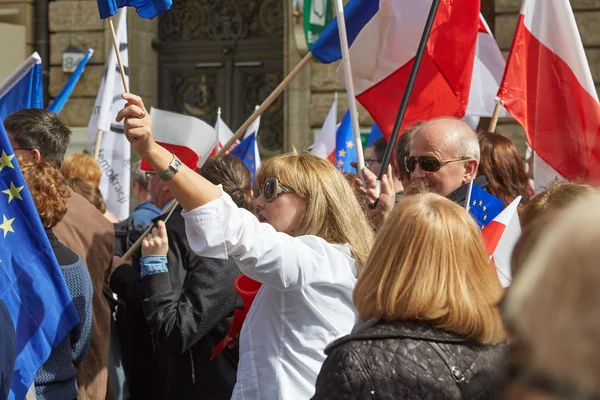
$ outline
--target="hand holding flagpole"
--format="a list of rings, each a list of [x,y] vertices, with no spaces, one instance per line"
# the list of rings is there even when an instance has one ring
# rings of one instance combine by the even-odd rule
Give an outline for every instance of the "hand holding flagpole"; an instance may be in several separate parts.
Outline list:
[[[353,81],[348,42],[344,14],[344,8],[342,0],[335,0],[338,26],[342,56],[342,63],[344,70],[349,107],[357,158],[357,174],[364,183],[363,169],[365,165],[359,124],[357,107]],[[378,185],[379,189],[381,185],[380,179]]]

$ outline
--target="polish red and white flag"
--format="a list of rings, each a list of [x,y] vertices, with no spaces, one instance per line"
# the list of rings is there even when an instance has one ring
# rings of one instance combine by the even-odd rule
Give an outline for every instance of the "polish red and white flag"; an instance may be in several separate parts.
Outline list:
[[[518,213],[518,206],[521,200],[521,196],[519,196],[487,225],[483,228],[482,233],[487,251],[491,260],[495,265],[500,281],[503,287],[510,287],[511,277],[511,260],[513,249],[521,235],[521,230]]]
[[[534,170],[534,180],[537,188],[546,186],[554,178],[574,179],[581,178],[600,185],[600,103],[569,0],[524,0],[521,9],[504,77],[498,93],[508,111],[525,129],[530,144],[536,155]]]

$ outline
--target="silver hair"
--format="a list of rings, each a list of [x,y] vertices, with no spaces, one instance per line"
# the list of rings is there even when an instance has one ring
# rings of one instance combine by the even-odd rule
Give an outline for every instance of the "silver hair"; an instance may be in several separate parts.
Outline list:
[[[480,148],[479,143],[477,137],[475,133],[467,135],[461,132],[461,134],[456,138],[457,142],[457,149],[458,157],[471,157],[475,158],[479,163],[480,159]]]
[[[132,173],[131,178],[132,182],[136,182],[145,190],[149,189],[148,188],[148,180],[145,172],[140,169],[141,165],[141,161],[139,161],[132,165]]]

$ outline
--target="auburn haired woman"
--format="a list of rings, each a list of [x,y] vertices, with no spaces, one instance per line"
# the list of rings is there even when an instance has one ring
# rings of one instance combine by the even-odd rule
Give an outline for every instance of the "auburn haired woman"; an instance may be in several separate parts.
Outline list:
[[[65,179],[78,178],[86,182],[94,187],[99,187],[102,174],[102,169],[96,160],[90,154],[82,153],[72,153],[65,158],[61,166],[61,172],[65,178]]]
[[[21,164],[23,174],[39,214],[49,240],[80,318],[80,322],[51,353],[49,358],[38,371],[34,380],[37,399],[78,399],[77,368],[86,355],[89,348],[92,325],[92,301],[93,289],[90,277],[86,267],[80,257],[61,243],[52,230],[63,218],[67,211],[67,199],[69,192],[63,177],[59,171],[47,162],[41,161],[37,163],[29,163]]]
[[[175,156],[155,142],[151,133],[151,121],[140,98],[131,94],[123,94],[129,105],[118,114],[118,120],[125,120],[125,132],[132,145],[168,183],[168,187],[185,210],[186,230],[190,245],[198,255],[216,258],[233,258],[242,273],[262,284],[242,328],[240,339],[240,359],[233,399],[304,399],[312,397],[317,374],[325,357],[323,350],[328,343],[350,331],[356,318],[352,297],[358,271],[366,259],[372,244],[372,230],[350,186],[341,173],[325,160],[310,154],[276,156],[266,160],[258,171],[256,180],[261,190],[254,203],[257,216],[237,206],[221,189],[185,166],[179,167]]]
[[[489,183],[486,189],[489,193],[503,200],[507,207],[517,196],[522,196],[521,204],[518,211],[522,212],[522,206],[526,204],[532,195],[532,190],[529,183],[529,178],[525,169],[525,164],[512,141],[506,137],[498,133],[480,132],[478,136],[481,157],[479,166],[478,175],[484,175]]]
[[[351,334],[332,343],[326,351],[327,357],[317,380],[315,399],[493,399],[498,397],[497,362],[502,358],[505,333],[496,305],[502,296],[502,287],[485,251],[480,233],[473,219],[463,208],[436,194],[429,193],[409,197],[401,201],[380,230],[369,258],[358,279],[354,294],[354,301],[360,321]]]

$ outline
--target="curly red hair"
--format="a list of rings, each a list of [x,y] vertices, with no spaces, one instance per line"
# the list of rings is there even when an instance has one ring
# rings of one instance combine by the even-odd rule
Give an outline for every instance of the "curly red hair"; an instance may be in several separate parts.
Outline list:
[[[52,228],[58,224],[64,217],[68,209],[67,202],[67,198],[70,197],[70,191],[60,171],[47,162],[41,161],[38,163],[20,163],[21,169],[43,224],[45,228]]]

